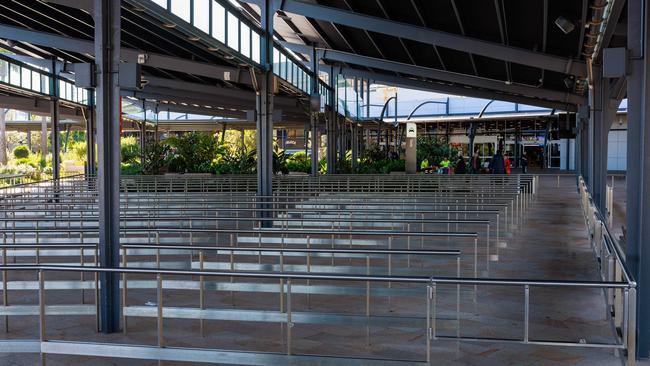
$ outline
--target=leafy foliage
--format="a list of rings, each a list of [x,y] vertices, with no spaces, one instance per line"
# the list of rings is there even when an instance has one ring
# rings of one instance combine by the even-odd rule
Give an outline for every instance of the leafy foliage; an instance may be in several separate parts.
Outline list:
[[[417,166],[420,166],[421,162],[426,159],[430,165],[438,165],[444,158],[455,157],[458,153],[458,149],[440,141],[438,138],[432,137],[419,137],[417,143]]]
[[[171,149],[168,161],[170,171],[180,173],[208,173],[212,171],[212,162],[219,153],[223,153],[225,148],[219,145],[217,141],[213,136],[200,132],[189,132],[176,137],[172,137],[166,140]]]
[[[295,172],[310,173],[311,169],[311,163],[310,158],[304,151],[300,151],[293,154],[289,156],[286,160],[286,164],[287,170],[291,172]]]
[[[21,146],[17,146],[13,151],[13,154],[16,159],[21,159],[28,158],[30,154],[30,151],[28,147],[24,145],[19,145]]]
[[[166,144],[154,141],[152,141],[146,145],[144,155],[145,156],[144,165],[141,170],[143,174],[152,175],[157,175],[163,173],[166,167],[166,162],[167,156],[170,150],[170,146]]]
[[[126,164],[138,162],[140,157],[140,148],[138,140],[132,136],[127,137],[122,137],[120,143],[121,141],[121,162]]]

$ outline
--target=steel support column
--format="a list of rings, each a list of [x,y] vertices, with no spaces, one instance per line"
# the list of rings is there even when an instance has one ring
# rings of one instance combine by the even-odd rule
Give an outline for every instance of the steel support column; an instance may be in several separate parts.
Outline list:
[[[327,172],[330,174],[336,174],[336,125],[337,113],[336,109],[338,97],[336,94],[337,86],[336,80],[338,76],[334,72],[334,68],[331,66],[329,74],[329,85],[331,88],[331,98],[332,104],[328,114],[328,117],[326,121],[327,147],[326,159],[327,167]]]
[[[316,113],[310,113],[310,127],[311,131],[310,135],[311,143],[311,176],[319,176],[319,152],[320,140],[318,128],[317,123],[317,117]],[[332,173],[330,166],[328,161],[328,173]],[[328,145],[328,153],[329,151],[329,143]]]
[[[359,140],[358,125],[356,122],[351,124],[351,130],[351,167],[353,171],[356,171],[358,161],[359,151]]]
[[[589,148],[590,142],[588,137],[589,129],[589,111],[588,106],[584,105],[579,107],[576,117],[579,122],[579,131],[580,145],[579,154],[577,154],[580,164],[580,172],[587,183],[589,180],[589,158],[588,160]]]
[[[272,207],[268,201],[273,193],[273,91],[273,23],[273,18],[276,7],[273,0],[265,0],[261,5],[261,23],[264,34],[262,38],[261,57],[261,62],[263,66],[263,72],[259,81],[259,87],[256,94],[256,125],[257,137],[256,142],[257,146],[257,195],[262,197],[260,206],[260,218],[270,217],[271,213],[268,209]],[[264,226],[272,223],[269,220],[263,220],[260,224]]]
[[[140,130],[140,163],[141,169],[144,169],[145,161],[146,138],[146,101],[144,100],[142,101],[143,113],[143,120],[141,121]],[[223,144],[223,139],[222,142]]]
[[[628,0],[628,20],[627,45],[629,58],[627,66],[628,127],[627,160],[626,245],[627,263],[638,284],[637,310],[637,357],[648,357],[650,345],[650,214],[647,209],[650,205],[650,154],[650,91],[650,58],[647,51],[650,46],[648,23],[650,9],[643,0]]]
[[[95,153],[95,137],[94,133],[96,124],[96,112],[94,106],[94,93],[89,90],[90,106],[88,109],[88,114],[86,118],[86,138],[87,150],[86,154],[87,166],[87,174],[92,175],[96,174]]]
[[[56,182],[60,177],[60,140],[59,136],[60,118],[60,107],[58,99],[54,98],[50,103],[51,138],[52,162],[52,166],[53,178]]]
[[[595,91],[594,95],[597,99],[593,103],[594,107],[592,115],[594,118],[594,131],[592,143],[593,148],[593,165],[592,192],[595,203],[602,212],[606,212],[607,163],[608,143],[608,136],[616,109],[611,106],[616,103],[609,98],[610,92],[610,80],[597,77],[598,81],[595,86]]]
[[[318,118],[317,113],[320,111],[315,109],[314,103],[310,103],[310,120],[312,153],[311,158],[311,176],[318,176],[319,172],[319,154],[320,140],[318,132]],[[318,68],[319,64],[315,47],[312,47],[312,76],[310,88],[312,96],[318,95],[318,83],[319,77]]]
[[[120,2],[108,0],[95,0],[94,14],[95,24],[95,58],[97,74],[97,98],[96,102],[98,161],[99,165],[97,182],[99,197],[99,234],[100,266],[108,268],[118,267],[119,263],[120,173],[120,89],[118,81],[118,72],[120,61]],[[117,273],[102,273],[100,277],[100,329],[106,333],[111,333],[119,330],[120,309],[119,280]]]

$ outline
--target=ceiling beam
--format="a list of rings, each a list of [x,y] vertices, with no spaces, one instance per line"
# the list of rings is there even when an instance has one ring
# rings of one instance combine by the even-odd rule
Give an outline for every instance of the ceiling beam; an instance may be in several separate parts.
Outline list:
[[[198,62],[170,56],[146,52],[122,47],[121,54],[123,60],[129,62],[137,62],[139,55],[146,54],[146,60],[144,65],[162,69],[180,72],[250,85],[252,84],[250,72],[234,67],[211,64],[203,62]],[[0,24],[0,38],[68,51],[84,54],[92,58],[94,54],[94,41],[79,39],[17,27]]]
[[[11,109],[28,112],[44,116],[50,116],[51,112],[51,102],[48,100],[40,98],[34,98],[14,96],[4,96],[0,96],[0,108]],[[60,108],[60,114],[62,118],[71,119],[83,119],[83,115],[81,112],[80,108],[70,108],[61,103]]]
[[[585,104],[585,98],[581,96],[570,93],[539,88],[525,85],[508,83],[501,81],[473,76],[435,69],[395,62],[328,49],[318,49],[318,57],[324,60],[352,64],[421,77],[433,79],[450,83],[461,84],[477,88],[491,89],[491,90],[547,100],[567,104]],[[303,53],[307,51],[302,45],[292,44],[285,42],[280,42],[286,47],[295,51]]]
[[[255,92],[251,91],[227,88],[206,84],[202,84],[162,78],[150,76],[145,76],[147,83],[144,89],[145,91],[150,88],[166,88],[170,89],[170,97],[173,97],[175,91],[182,91],[194,93],[194,95],[199,95],[213,99],[215,105],[219,106],[220,100],[240,100],[243,105],[247,108],[255,104],[256,98]],[[296,107],[296,98],[281,96],[274,96],[274,104],[279,106]]]
[[[93,13],[94,5],[92,0],[41,0],[42,2],[56,4],[83,10],[91,14]]]
[[[356,28],[434,45],[500,60],[506,61],[556,72],[583,77],[587,75],[586,64],[581,61],[547,54],[464,36],[385,19],[312,3],[301,0],[283,0],[282,10],[286,12]],[[243,0],[249,2],[252,0]]]
[[[575,105],[545,100],[495,92],[442,83],[438,83],[415,79],[406,78],[393,75],[383,74],[348,68],[342,68],[338,71],[345,76],[357,77],[366,79],[381,83],[430,92],[436,92],[464,96],[486,99],[490,100],[495,99],[509,102],[567,111],[576,111],[577,109]]]

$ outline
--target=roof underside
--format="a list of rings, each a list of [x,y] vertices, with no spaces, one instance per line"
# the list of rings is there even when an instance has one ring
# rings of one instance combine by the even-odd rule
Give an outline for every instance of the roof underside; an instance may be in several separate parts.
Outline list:
[[[528,98],[529,105],[541,100],[513,90],[513,88],[563,93],[569,97],[584,92],[566,84],[567,74],[475,54],[462,49],[454,49],[390,35],[390,31],[374,32],[313,17],[279,11],[275,19],[275,29],[279,38],[290,42],[318,47],[447,73],[452,76],[452,80],[442,80],[432,77],[367,66],[360,62],[333,61],[325,57],[324,62],[378,77],[370,80],[408,80],[407,86],[444,92],[465,91],[470,95],[493,99],[511,95]],[[590,0],[436,0],[300,0],[308,3],[437,31],[560,58],[584,63],[585,24],[591,15]],[[165,20],[132,4],[138,1],[122,0],[122,47],[215,65],[239,68],[245,67],[241,61],[211,47],[202,40],[190,40],[187,34],[177,28],[164,26]],[[8,0],[0,3],[0,24],[92,41],[94,36],[93,18],[86,11],[39,0]],[[147,66],[142,66],[146,77],[164,79],[217,88],[252,93],[252,86],[193,74],[191,70],[182,72]],[[81,54],[45,46],[19,42],[11,46],[16,53],[46,58],[53,56],[68,62],[90,62],[91,54]],[[246,15],[254,20],[259,17],[259,10],[252,0],[240,0]],[[560,15],[577,25],[572,32],[565,34],[553,23]],[[615,28],[609,46],[625,45],[625,27]],[[255,104],[252,100],[241,106],[227,105],[230,116],[241,117],[243,112]],[[490,81],[490,87],[471,85],[462,80],[454,80],[453,75]],[[281,85],[281,97],[299,97],[286,85]],[[302,112],[298,104],[287,107],[297,119]],[[625,23],[626,10],[622,10],[618,23]],[[178,97],[177,104],[188,101]],[[157,88],[159,94],[166,89]]]

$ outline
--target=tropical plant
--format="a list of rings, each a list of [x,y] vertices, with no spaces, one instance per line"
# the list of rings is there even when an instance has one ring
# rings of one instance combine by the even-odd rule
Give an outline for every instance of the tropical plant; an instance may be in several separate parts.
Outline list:
[[[423,160],[427,159],[430,165],[437,165],[445,158],[447,158],[458,155],[458,151],[456,148],[452,147],[445,143],[441,142],[438,138],[432,137],[419,137],[417,143],[417,166],[419,166]]]
[[[140,149],[138,141],[135,137],[131,136],[126,137],[122,137],[120,142],[121,150],[121,163],[134,163],[139,161],[140,155]]]
[[[30,154],[30,151],[28,147],[24,145],[19,145],[13,150],[13,154],[16,159],[21,159],[28,158]]]
[[[296,172],[309,173],[311,169],[311,163],[310,158],[304,151],[300,151],[293,154],[288,157],[286,161],[287,170],[291,172]]]
[[[169,169],[174,172],[183,173],[207,173],[212,171],[213,167],[213,160],[217,157],[219,153],[224,152],[226,149],[218,144],[217,140],[211,135],[200,132],[189,132],[176,137],[172,137],[166,140],[171,149],[168,159]]]
[[[149,175],[157,175],[162,173],[166,167],[166,160],[170,149],[169,145],[155,141],[151,141],[145,146],[144,161],[144,165],[142,168],[142,173]]]

